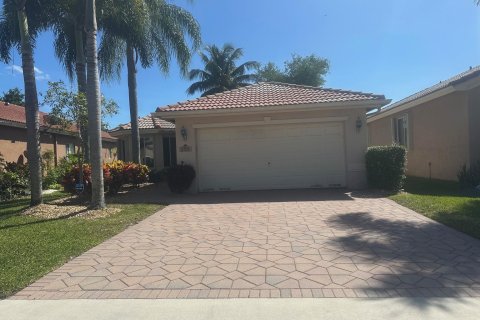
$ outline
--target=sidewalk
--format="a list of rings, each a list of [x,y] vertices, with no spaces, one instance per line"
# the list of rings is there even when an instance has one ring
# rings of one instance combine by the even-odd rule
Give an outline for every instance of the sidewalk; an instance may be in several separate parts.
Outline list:
[[[84,319],[107,320],[139,319],[146,320],[154,319],[159,320],[183,320],[187,319],[206,320],[258,320],[274,319],[279,320],[308,320],[312,319],[347,320],[355,319],[382,320],[405,320],[418,319],[427,320],[460,319],[464,320],[477,319],[480,311],[480,299],[474,298],[398,298],[376,299],[307,299],[252,299],[178,300],[49,300],[37,301],[15,300],[8,300],[0,301],[0,314],[2,320],[22,320],[26,319],[47,320],[77,320]]]

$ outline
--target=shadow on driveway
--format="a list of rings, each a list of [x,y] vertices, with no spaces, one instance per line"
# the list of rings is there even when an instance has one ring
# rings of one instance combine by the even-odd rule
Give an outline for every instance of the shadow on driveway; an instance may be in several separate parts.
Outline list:
[[[214,192],[193,194],[175,194],[170,192],[166,184],[162,183],[160,184],[150,185],[137,189],[132,189],[127,192],[121,193],[106,200],[110,203],[143,203],[166,204],[205,204],[228,203],[252,203],[275,202],[321,201],[337,201],[354,200],[349,194],[347,189],[305,189],[283,190],[233,191]]]

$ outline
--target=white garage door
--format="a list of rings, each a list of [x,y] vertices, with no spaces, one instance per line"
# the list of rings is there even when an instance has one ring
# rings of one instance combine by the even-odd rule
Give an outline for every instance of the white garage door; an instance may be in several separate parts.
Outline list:
[[[344,132],[342,123],[310,123],[306,124],[288,124],[198,129],[197,135],[198,153],[198,174],[200,191],[238,190],[339,187],[345,186]]]

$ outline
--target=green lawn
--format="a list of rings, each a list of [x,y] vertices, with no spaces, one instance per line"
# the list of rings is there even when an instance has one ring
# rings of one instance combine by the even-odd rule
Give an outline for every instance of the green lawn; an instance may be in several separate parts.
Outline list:
[[[461,191],[457,183],[453,182],[433,180],[409,177],[405,187],[405,193],[398,194],[390,197],[393,200],[400,204],[441,223],[480,239],[480,197],[476,197],[471,193]]]
[[[28,206],[30,199],[20,199],[0,204],[0,298],[4,298],[14,293],[51,271],[60,266],[73,257],[77,256],[123,230],[128,226],[138,222],[160,209],[161,205],[149,204],[139,204],[115,205],[123,210],[113,216],[91,220],[80,218],[43,220],[39,218],[18,215],[19,212]],[[66,196],[59,192],[45,197],[46,202]]]

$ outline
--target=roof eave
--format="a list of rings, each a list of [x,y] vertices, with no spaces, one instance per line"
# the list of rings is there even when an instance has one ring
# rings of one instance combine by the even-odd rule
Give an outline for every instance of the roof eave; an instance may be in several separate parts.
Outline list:
[[[277,112],[302,111],[324,110],[333,109],[348,109],[357,108],[370,110],[387,105],[392,100],[381,98],[379,99],[375,99],[352,101],[343,101],[327,103],[298,104],[288,105],[261,106],[253,107],[225,108],[217,109],[195,110],[160,111],[152,113],[156,116],[167,120],[181,117],[200,116],[208,116],[233,114],[263,113],[272,111]]]

